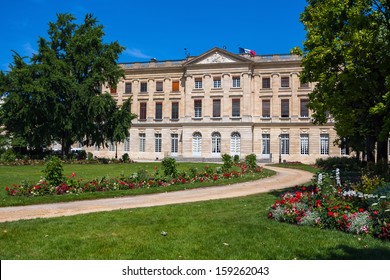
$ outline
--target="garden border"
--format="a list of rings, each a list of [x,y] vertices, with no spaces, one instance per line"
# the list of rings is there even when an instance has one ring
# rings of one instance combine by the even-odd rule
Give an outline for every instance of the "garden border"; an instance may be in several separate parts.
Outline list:
[[[266,166],[266,168],[277,172],[276,175],[259,180],[223,186],[202,188],[172,192],[117,198],[110,198],[94,200],[88,200],[69,202],[23,206],[6,207],[0,208],[0,222],[12,221],[29,219],[68,216],[96,212],[135,208],[139,208],[202,201],[245,196],[280,189],[291,187],[308,182],[312,179],[313,174],[303,170],[284,168],[272,166]]]

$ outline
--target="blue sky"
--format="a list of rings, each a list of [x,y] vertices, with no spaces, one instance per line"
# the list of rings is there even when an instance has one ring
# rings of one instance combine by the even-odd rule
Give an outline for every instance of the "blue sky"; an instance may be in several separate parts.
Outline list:
[[[214,47],[225,47],[229,51],[237,53],[239,47],[255,50],[257,54],[282,54],[287,53],[295,46],[301,46],[305,38],[305,32],[303,26],[299,21],[300,14],[304,9],[306,0],[276,0],[272,1],[254,0],[239,1],[235,0],[201,0],[191,1],[169,0],[162,1],[154,0],[145,1],[123,0],[7,0],[2,3],[2,27],[0,31],[0,70],[7,70],[9,65],[12,61],[12,49],[24,56],[31,56],[37,49],[37,41],[39,37],[47,37],[48,23],[55,21],[57,13],[72,13],[80,24],[86,13],[92,13],[105,28],[105,42],[117,41],[127,49],[121,54],[119,62],[146,61],[153,57],[160,60],[175,59],[181,59],[185,57],[184,48],[192,55],[199,55]]]

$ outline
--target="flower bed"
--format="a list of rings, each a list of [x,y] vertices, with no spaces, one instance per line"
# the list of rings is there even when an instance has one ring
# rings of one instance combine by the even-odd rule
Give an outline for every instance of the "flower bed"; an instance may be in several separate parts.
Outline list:
[[[191,175],[184,173],[173,178],[170,176],[159,176],[157,169],[151,178],[146,172],[147,171],[135,173],[128,177],[114,178],[101,178],[90,181],[85,181],[77,176],[74,172],[59,184],[57,185],[50,184],[45,178],[36,183],[32,183],[24,182],[18,185],[7,186],[6,190],[9,196],[34,196],[53,195],[74,194],[88,192],[112,191],[121,190],[127,190],[143,188],[164,187],[173,185],[188,184],[199,182],[203,182],[223,180],[228,180],[240,177],[247,173],[254,172],[258,173],[263,171],[261,167],[251,170],[244,164],[239,164],[240,171],[236,171],[222,172],[220,168],[214,170],[207,166],[203,172],[191,172]]]
[[[349,190],[350,186],[340,186],[335,183],[323,182],[321,176],[318,183],[307,186],[297,186],[291,191],[282,194],[280,198],[269,208],[268,217],[277,221],[300,225],[305,225],[329,229],[334,229],[353,234],[371,234],[375,237],[383,239],[390,240],[390,195],[365,194]]]

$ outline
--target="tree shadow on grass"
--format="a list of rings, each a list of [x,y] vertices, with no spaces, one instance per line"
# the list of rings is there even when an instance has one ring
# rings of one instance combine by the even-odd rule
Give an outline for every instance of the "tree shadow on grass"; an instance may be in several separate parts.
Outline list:
[[[314,259],[323,260],[390,260],[390,250],[385,248],[356,248],[344,245],[340,245],[336,247],[335,246],[335,250],[331,252],[327,252],[323,254],[317,255],[314,256]]]

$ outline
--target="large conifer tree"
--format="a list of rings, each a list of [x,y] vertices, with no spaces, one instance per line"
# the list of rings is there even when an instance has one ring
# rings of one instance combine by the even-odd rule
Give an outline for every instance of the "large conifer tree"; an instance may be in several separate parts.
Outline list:
[[[117,59],[124,48],[117,42],[107,43],[103,41],[104,33],[103,28],[91,14],[86,15],[82,24],[76,24],[73,16],[69,14],[58,14],[56,22],[49,23],[48,38],[38,38],[38,53],[33,55],[28,62],[15,53],[14,61],[8,74],[1,74],[3,82],[1,88],[4,103],[1,107],[2,122],[10,134],[24,138],[28,146],[35,149],[40,149],[49,145],[54,141],[61,142],[64,154],[68,153],[72,144],[77,141],[81,141],[86,145],[103,145],[108,141],[113,139],[121,141],[127,135],[123,133],[114,137],[115,126],[126,129],[130,127],[133,116],[128,110],[117,108],[116,103],[109,93],[101,93],[101,85],[116,86],[120,78],[124,76],[124,72],[117,64]],[[130,106],[129,102],[125,102],[123,106]]]

